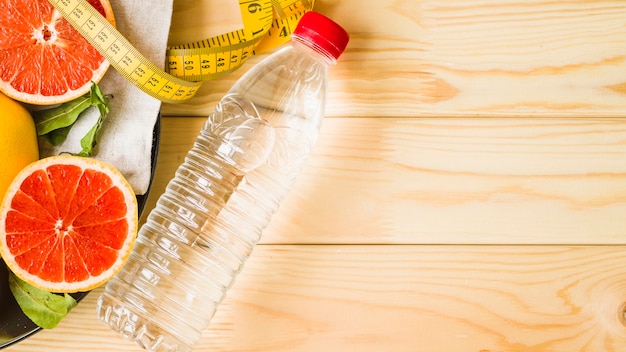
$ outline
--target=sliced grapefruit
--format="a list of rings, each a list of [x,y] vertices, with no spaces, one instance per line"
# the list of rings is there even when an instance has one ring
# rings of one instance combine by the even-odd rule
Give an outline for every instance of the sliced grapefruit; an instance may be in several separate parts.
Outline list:
[[[92,82],[99,82],[109,67],[108,61],[75,30],[47,0],[5,0],[0,3],[0,66],[0,91],[16,100],[31,104],[46,105],[62,103],[71,100],[89,92]],[[91,5],[113,24],[115,24],[112,8],[108,0],[88,0]]]
[[[18,277],[34,286],[52,292],[81,292],[88,291],[106,282],[120,270],[130,254],[137,233],[138,219],[137,201],[134,192],[124,177],[112,166],[96,159],[73,156],[53,156],[33,162],[21,171],[10,185],[0,206],[0,252],[7,265]]]

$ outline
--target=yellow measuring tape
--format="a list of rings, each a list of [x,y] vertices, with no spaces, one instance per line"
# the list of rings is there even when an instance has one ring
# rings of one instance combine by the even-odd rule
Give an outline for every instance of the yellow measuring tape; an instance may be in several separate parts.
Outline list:
[[[240,7],[244,28],[194,43],[167,48],[166,55],[165,72],[144,56],[94,8],[85,0],[48,0],[64,17],[77,30],[102,54],[119,73],[146,93],[164,102],[171,103],[180,103],[192,98],[197,92],[203,81],[210,80],[237,69],[252,55],[271,49],[288,41],[290,36],[302,15],[313,8],[314,0],[239,0]]]

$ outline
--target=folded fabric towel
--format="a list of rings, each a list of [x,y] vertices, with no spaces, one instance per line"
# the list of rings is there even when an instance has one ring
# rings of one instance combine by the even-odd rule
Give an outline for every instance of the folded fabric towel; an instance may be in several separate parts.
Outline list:
[[[110,101],[111,111],[103,125],[93,157],[111,163],[123,173],[137,194],[145,194],[148,190],[151,178],[151,159],[153,143],[153,132],[161,106],[161,102],[141,91],[111,67],[99,84],[104,94],[114,96]],[[118,30],[144,55],[159,67],[163,68],[172,14],[173,0],[164,0],[147,2],[138,0],[110,0],[115,16]],[[72,129],[66,141],[55,148],[41,142],[41,157],[67,152],[77,153],[81,150],[80,140],[93,125],[99,115],[97,109],[91,108],[82,114],[79,120]]]

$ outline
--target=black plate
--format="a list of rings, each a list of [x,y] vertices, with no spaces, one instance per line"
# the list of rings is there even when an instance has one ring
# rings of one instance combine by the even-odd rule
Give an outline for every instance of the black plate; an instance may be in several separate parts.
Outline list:
[[[26,317],[20,309],[8,287],[8,270],[2,259],[0,262],[0,349],[4,348],[29,336],[35,333],[41,329]],[[147,192],[143,195],[137,196],[139,216],[141,216],[147,200],[154,175],[159,148],[160,132],[160,116],[158,116],[154,128],[151,167],[152,167],[150,185]],[[86,296],[88,292],[73,294],[74,298],[79,301]]]

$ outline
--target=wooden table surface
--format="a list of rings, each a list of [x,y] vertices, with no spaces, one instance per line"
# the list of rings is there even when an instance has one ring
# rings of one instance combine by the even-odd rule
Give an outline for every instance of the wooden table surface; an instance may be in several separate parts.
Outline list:
[[[490,351],[626,351],[626,1],[390,0],[316,1],[315,9],[335,19],[351,33],[351,42],[339,63],[331,69],[326,119],[312,157],[197,346],[197,351]],[[181,105],[164,105],[160,153],[149,209],[165,187],[215,103],[245,70],[265,56],[251,58],[237,73],[204,84],[196,99]],[[95,318],[95,303],[101,289],[94,290],[56,329],[40,332],[6,350],[11,351],[140,351],[135,345],[118,337]],[[218,16],[218,0],[176,0],[170,41],[181,41],[229,25],[236,16]]]

